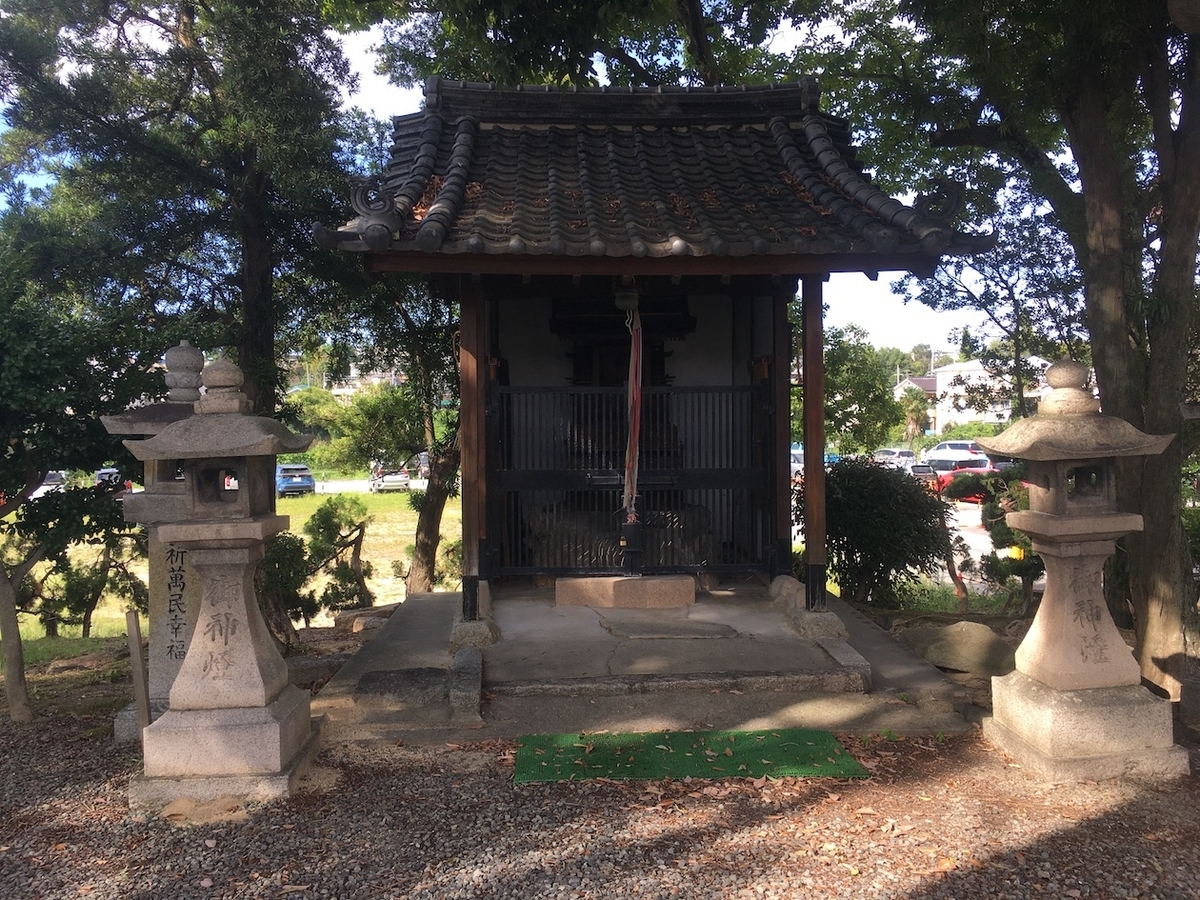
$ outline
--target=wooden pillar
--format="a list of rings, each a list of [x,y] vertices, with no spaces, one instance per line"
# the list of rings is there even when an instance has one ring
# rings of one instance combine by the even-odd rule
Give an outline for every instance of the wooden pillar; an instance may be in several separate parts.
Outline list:
[[[823,275],[804,275],[802,281],[803,356],[802,362],[804,445],[804,509],[806,556],[806,607],[811,611],[823,611],[826,607],[825,599],[827,556],[826,501],[824,462],[825,448],[824,412],[825,376],[823,353]]]
[[[773,309],[774,357],[772,393],[772,400],[775,412],[772,446],[773,465],[772,472],[772,493],[775,499],[773,511],[775,539],[774,570],[772,576],[792,573],[792,515],[790,465],[791,425],[790,419],[792,348],[791,332],[788,316],[789,303],[795,294],[795,281],[789,281],[785,290],[781,289],[774,296]]]
[[[485,305],[479,283],[464,278],[460,284],[460,338],[459,357],[460,391],[460,433],[462,480],[463,581],[462,616],[464,621],[473,621],[479,618],[478,598],[481,569],[481,547],[486,543],[486,492],[484,430],[486,375],[485,322]]]

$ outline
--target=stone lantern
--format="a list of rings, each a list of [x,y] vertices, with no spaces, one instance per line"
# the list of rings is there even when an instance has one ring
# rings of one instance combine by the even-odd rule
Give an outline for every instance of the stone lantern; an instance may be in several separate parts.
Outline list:
[[[1046,589],[1032,626],[1016,653],[1016,671],[993,679],[993,717],[985,722],[985,735],[1023,765],[1055,781],[1093,780],[1130,774],[1169,778],[1188,773],[1188,753],[1173,744],[1172,706],[1141,685],[1139,666],[1111,618],[1103,593],[1103,568],[1119,537],[1142,528],[1142,516],[1116,509],[1115,476],[1117,458],[1158,455],[1175,436],[1145,434],[1123,420],[1100,414],[1098,401],[1085,389],[1087,369],[1069,359],[1051,366],[1045,375],[1052,389],[1034,417],[1017,421],[998,437],[976,440],[988,453],[1026,460],[1030,510],[1007,513],[1007,524],[1029,535],[1046,568]]]
[[[144,775],[130,783],[131,805],[151,809],[184,797],[202,801],[224,796],[263,800],[289,794],[316,744],[317,731],[310,714],[309,694],[289,684],[287,664],[279,654],[258,607],[252,580],[266,540],[287,527],[288,519],[275,513],[274,466],[276,454],[306,450],[312,437],[295,435],[273,419],[251,415],[249,401],[241,392],[242,372],[229,362],[219,360],[204,369],[202,380],[207,392],[194,402],[194,415],[167,426],[149,439],[123,442],[139,461],[176,461],[182,465],[183,516],[175,522],[157,522],[159,540],[186,552],[188,566],[197,574],[201,599],[192,637],[169,694],[169,709],[144,731]],[[134,502],[125,514],[136,521],[142,512]]]
[[[144,491],[125,495],[123,505],[126,518],[147,527],[149,626],[148,685],[151,720],[160,716],[169,706],[169,692],[185,655],[199,601],[194,575],[188,571],[185,552],[161,541],[157,525],[177,521],[185,516],[184,486],[178,460],[157,459],[145,461],[143,477]],[[118,415],[100,417],[108,433],[144,437],[154,436],[170,425],[193,414],[195,401],[200,399],[201,372],[204,366],[204,354],[185,340],[165,352],[166,384],[169,390],[167,401],[138,406]],[[143,725],[135,703],[118,712],[113,724],[117,741],[141,741]]]

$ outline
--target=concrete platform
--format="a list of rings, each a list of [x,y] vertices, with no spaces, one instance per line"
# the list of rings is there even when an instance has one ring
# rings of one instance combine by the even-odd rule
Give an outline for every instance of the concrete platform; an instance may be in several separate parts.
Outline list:
[[[553,589],[493,587],[493,613],[501,635],[496,643],[482,649],[479,716],[472,716],[461,698],[470,671],[454,664],[448,641],[460,600],[458,593],[412,596],[314,698],[312,712],[328,716],[327,740],[403,739],[413,744],[480,740],[549,732],[723,728],[815,727],[850,733],[934,734],[966,730],[970,699],[961,687],[834,597],[829,606],[847,625],[848,640],[801,638],[761,584],[747,584],[697,592],[695,605],[670,609],[621,609],[555,606]],[[390,698],[377,686],[407,679],[380,674],[420,669],[441,670],[458,689],[457,707],[423,705],[401,695]],[[426,696],[441,695],[425,685]]]
[[[636,577],[607,576],[589,577],[557,578],[555,588],[555,605],[560,606],[582,606],[600,608],[663,609],[688,606],[696,601],[696,581],[691,575],[659,575]]]

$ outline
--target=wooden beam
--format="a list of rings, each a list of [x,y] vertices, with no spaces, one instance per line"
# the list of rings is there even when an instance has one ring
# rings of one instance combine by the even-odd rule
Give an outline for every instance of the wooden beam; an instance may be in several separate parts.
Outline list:
[[[459,281],[460,331],[459,363],[460,385],[460,435],[462,476],[463,586],[463,619],[468,622],[478,619],[478,588],[480,576],[480,545],[486,538],[486,491],[484,437],[485,390],[486,386],[485,307],[483,295],[478,285]]]
[[[800,276],[807,274],[827,275],[834,272],[856,272],[909,271],[919,275],[931,275],[938,260],[914,248],[914,252],[886,254],[865,253],[749,256],[744,257],[722,256],[620,257],[561,256],[526,254],[479,254],[423,252],[412,250],[364,254],[367,271],[380,272],[509,274],[521,276],[562,275],[605,275],[662,276],[715,275],[719,276],[762,275]]]
[[[772,393],[775,412],[772,455],[773,459],[772,484],[775,500],[773,514],[775,522],[775,570],[771,575],[792,574],[792,551],[791,547],[792,515],[790,465],[791,426],[790,419],[792,344],[788,313],[789,304],[795,293],[795,281],[789,280],[786,291],[777,286],[773,302],[774,356]]]
[[[802,374],[804,406],[804,511],[806,555],[806,607],[812,611],[823,611],[826,607],[825,598],[827,555],[826,499],[824,466],[825,444],[824,414],[825,380],[823,353],[823,278],[818,275],[805,275],[802,280],[803,346]]]

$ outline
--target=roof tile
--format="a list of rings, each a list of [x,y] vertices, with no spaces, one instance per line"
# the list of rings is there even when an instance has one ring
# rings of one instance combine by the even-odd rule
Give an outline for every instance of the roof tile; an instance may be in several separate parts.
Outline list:
[[[395,119],[390,162],[381,176],[353,193],[358,218],[336,232],[323,232],[325,242],[348,250],[397,256],[468,255],[481,257],[478,270],[487,270],[487,256],[620,258],[812,256],[818,254],[914,254],[924,257],[979,249],[978,236],[957,234],[947,222],[920,213],[878,190],[863,172],[844,121],[818,112],[816,81],[763,87],[687,89],[559,90],[450,83],[432,79],[424,112]]]

